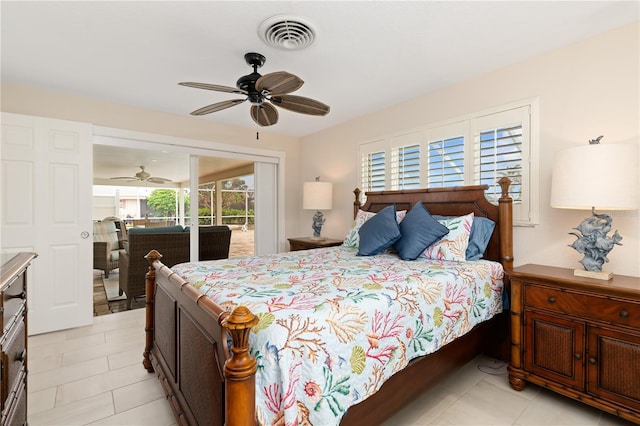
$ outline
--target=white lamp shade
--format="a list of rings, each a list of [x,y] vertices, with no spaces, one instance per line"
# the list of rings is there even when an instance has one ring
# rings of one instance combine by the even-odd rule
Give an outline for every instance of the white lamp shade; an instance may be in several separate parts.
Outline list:
[[[332,208],[332,183],[328,182],[321,182],[318,181],[314,182],[305,182],[303,185],[303,208],[311,210],[328,210]]]
[[[633,210],[640,207],[639,182],[640,178],[639,171],[638,146],[629,144],[590,144],[562,150],[556,154],[552,177],[551,206],[556,208],[579,209],[589,209],[593,208],[608,210]]]

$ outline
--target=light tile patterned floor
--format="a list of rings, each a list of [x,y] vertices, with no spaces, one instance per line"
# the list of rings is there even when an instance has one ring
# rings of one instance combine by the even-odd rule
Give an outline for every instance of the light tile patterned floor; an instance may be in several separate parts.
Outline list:
[[[155,375],[147,373],[141,364],[144,341],[144,309],[137,309],[93,318],[95,323],[90,326],[29,337],[29,380],[28,419],[31,426],[44,425],[174,425],[175,421]],[[515,392],[509,387],[504,364],[482,356],[469,363],[453,376],[414,402],[387,422],[385,426],[406,425],[483,425],[631,425],[622,420],[535,386],[527,386],[523,392]]]

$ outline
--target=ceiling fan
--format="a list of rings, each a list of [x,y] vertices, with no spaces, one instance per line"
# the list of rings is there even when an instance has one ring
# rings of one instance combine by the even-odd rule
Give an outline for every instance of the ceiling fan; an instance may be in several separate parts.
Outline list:
[[[253,67],[253,73],[240,77],[236,83],[236,88],[232,87],[213,84],[190,82],[182,82],[177,84],[184,86],[215,91],[247,95],[244,99],[233,99],[215,103],[193,111],[190,115],[203,115],[223,110],[249,100],[251,104],[250,114],[255,123],[261,126],[269,126],[277,123],[279,115],[277,110],[274,106],[303,114],[325,116],[330,110],[330,106],[313,99],[288,94],[299,89],[305,83],[299,77],[284,71],[270,73],[263,76],[256,71],[265,63],[266,58],[258,53],[247,53],[244,57],[248,65]]]
[[[114,177],[110,179],[117,180],[126,180],[130,182],[137,181],[147,182],[152,183],[163,184],[161,183],[171,182],[171,180],[166,178],[156,177],[153,176],[145,170],[145,166],[139,166],[141,170],[133,176],[127,177]]]

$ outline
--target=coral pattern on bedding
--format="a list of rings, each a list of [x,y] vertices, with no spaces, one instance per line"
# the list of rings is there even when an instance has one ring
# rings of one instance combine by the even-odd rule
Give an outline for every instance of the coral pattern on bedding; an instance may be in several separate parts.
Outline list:
[[[414,358],[435,351],[502,310],[502,267],[499,263],[482,260],[474,262],[452,262],[420,258],[414,261],[403,261],[393,254],[382,254],[370,257],[357,256],[354,248],[342,246],[315,250],[298,251],[266,256],[181,264],[171,268],[226,310],[231,310],[240,305],[248,307],[259,319],[250,336],[251,351],[259,363],[256,378],[256,408],[259,422],[264,425],[337,425],[348,408],[375,393],[388,378]]]

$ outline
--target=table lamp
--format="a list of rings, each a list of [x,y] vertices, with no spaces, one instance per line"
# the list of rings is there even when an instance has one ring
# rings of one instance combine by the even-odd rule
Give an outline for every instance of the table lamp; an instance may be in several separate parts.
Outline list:
[[[314,232],[312,239],[317,240],[322,240],[326,238],[321,236],[321,230],[325,220],[323,213],[319,210],[330,210],[332,207],[332,184],[328,182],[320,182],[318,176],[314,182],[304,182],[303,187],[303,208],[307,210],[316,210],[313,220],[312,227]]]
[[[602,265],[610,260],[606,257],[615,245],[621,245],[622,238],[617,230],[610,236],[609,232],[613,229],[611,216],[596,212],[596,210],[634,210],[640,207],[638,160],[638,146],[629,144],[601,144],[602,135],[585,145],[562,150],[557,153],[553,169],[551,197],[551,206],[555,208],[592,210],[592,216],[586,219],[570,232],[576,239],[570,246],[584,256],[580,261],[585,270],[575,270],[573,275],[607,280],[612,278],[612,272],[602,272]]]

